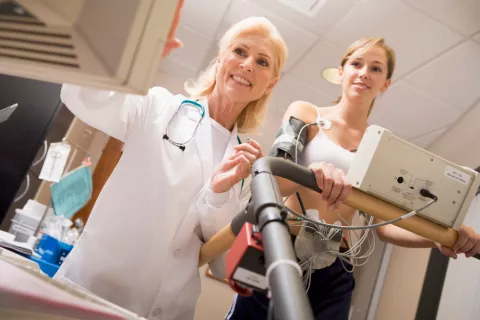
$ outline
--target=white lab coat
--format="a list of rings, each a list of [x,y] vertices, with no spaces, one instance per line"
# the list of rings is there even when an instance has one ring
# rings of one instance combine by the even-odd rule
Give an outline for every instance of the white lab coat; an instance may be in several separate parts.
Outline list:
[[[146,96],[129,95],[68,85],[64,85],[61,94],[62,101],[82,121],[116,138],[125,142],[124,153],[97,200],[82,236],[56,275],[56,279],[74,283],[112,302],[149,319],[176,320],[193,319],[196,301],[200,292],[200,280],[198,268],[199,251],[202,244],[201,237],[206,241],[229,222],[247,204],[250,178],[245,181],[242,191],[240,182],[226,193],[216,194],[207,189],[214,168],[212,147],[211,128],[207,104],[205,115],[194,137],[183,152],[163,138],[167,124],[185,96],[175,96],[163,88],[157,87],[150,90]],[[238,144],[236,127],[232,132],[224,156],[233,154],[232,146]],[[168,130],[182,130],[197,123],[184,119],[182,126],[172,127]]]

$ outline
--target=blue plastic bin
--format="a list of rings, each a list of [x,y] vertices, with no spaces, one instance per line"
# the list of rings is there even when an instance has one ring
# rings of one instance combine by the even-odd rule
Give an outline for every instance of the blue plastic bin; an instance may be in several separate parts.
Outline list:
[[[43,272],[49,276],[51,278],[55,275],[59,268],[59,265],[50,263],[34,257],[33,256],[29,256],[28,258],[33,261],[37,263],[42,271]]]
[[[53,264],[57,264],[60,248],[60,241],[46,234],[43,234],[35,250],[41,257],[43,261]]]
[[[56,239],[46,234],[43,234],[35,250],[41,257],[40,259],[30,256],[29,258],[39,264],[41,270],[45,273],[51,277],[53,277],[58,270],[59,266],[60,266],[73,248],[73,245],[67,244]]]

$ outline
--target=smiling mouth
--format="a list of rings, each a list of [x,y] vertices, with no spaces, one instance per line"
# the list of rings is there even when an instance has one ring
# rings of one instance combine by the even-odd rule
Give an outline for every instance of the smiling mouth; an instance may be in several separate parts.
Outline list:
[[[363,89],[369,89],[371,88],[367,85],[362,83],[355,83],[352,85],[354,85]]]
[[[251,82],[241,77],[236,75],[232,75],[231,77],[234,81],[235,82],[242,85],[250,87],[252,86]]]

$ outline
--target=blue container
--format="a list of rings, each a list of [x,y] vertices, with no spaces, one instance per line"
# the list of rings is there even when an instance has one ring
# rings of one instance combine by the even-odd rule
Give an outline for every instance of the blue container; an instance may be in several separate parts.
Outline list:
[[[46,234],[43,234],[35,250],[41,257],[40,259],[31,256],[30,259],[38,263],[42,271],[51,277],[53,277],[58,270],[59,267],[71,251],[74,246],[60,241]]]
[[[57,264],[59,258],[60,250],[60,241],[44,233],[37,246],[35,250],[42,258],[41,259],[46,262],[53,264]]]
[[[33,256],[29,256],[28,258],[33,261],[37,263],[42,271],[43,272],[49,276],[51,279],[55,275],[59,268],[59,265],[50,263],[34,257]]]
[[[61,265],[65,259],[71,251],[73,249],[73,245],[68,244],[63,242],[60,242],[60,248],[57,263],[59,265]]]

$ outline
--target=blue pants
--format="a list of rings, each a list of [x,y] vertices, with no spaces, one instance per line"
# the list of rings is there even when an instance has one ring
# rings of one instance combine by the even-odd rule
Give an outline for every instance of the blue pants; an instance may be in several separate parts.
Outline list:
[[[348,320],[351,298],[355,284],[353,274],[346,272],[342,266],[338,258],[331,266],[323,269],[317,270],[312,274],[310,287],[308,293],[308,297],[316,320]],[[262,320],[267,319],[269,299],[263,294],[255,291],[252,297],[235,296],[233,303],[225,319],[230,320]],[[349,268],[348,263],[345,267]]]

